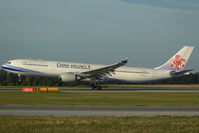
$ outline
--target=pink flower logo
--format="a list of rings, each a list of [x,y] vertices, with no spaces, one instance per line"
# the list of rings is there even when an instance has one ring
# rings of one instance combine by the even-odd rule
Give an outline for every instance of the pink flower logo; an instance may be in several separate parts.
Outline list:
[[[183,68],[185,65],[184,65],[186,62],[186,60],[179,55],[176,55],[175,57],[170,60],[171,66],[172,68],[179,69]]]

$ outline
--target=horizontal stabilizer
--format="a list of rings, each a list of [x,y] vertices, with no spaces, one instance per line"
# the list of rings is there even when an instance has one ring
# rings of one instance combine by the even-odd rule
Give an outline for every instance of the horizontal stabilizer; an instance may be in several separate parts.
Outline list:
[[[191,70],[187,70],[177,71],[171,71],[170,74],[172,77],[176,77],[186,75],[186,73],[190,73],[188,72],[193,71],[193,69],[189,69]]]

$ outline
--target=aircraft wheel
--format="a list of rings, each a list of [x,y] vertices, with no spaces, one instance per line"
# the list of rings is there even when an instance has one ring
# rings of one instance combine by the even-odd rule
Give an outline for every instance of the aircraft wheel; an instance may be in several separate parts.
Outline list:
[[[95,90],[96,88],[96,86],[92,84],[91,85],[92,90]]]
[[[97,90],[102,90],[102,87],[101,86],[97,86]]]
[[[102,87],[98,85],[94,84],[91,84],[92,91],[93,90],[102,90]]]

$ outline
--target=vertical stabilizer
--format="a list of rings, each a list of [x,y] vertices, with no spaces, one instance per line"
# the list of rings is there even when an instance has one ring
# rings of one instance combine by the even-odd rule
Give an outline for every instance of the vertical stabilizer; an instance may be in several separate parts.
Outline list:
[[[190,56],[194,48],[193,46],[185,46],[179,51],[171,58],[164,64],[160,66],[155,68],[155,69],[166,70],[176,70],[180,71],[183,70],[186,64],[187,63]]]

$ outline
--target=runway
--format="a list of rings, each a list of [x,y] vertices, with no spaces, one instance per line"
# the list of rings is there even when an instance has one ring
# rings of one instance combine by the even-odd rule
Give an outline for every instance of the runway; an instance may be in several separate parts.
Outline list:
[[[145,106],[137,107],[139,106],[128,107],[120,106],[122,107],[110,106],[0,106],[0,115],[8,115],[29,116],[163,116],[161,115],[168,116],[199,116],[199,107],[165,107],[159,106],[157,107],[149,106],[143,107]]]
[[[167,88],[137,88],[139,89],[135,88],[130,89],[132,88],[125,89],[127,88],[117,89],[111,89],[113,88],[109,89],[96,90],[88,89],[62,89],[59,91],[64,92],[199,92],[199,89],[194,89],[186,88],[188,89],[184,88],[179,89],[173,88],[175,89]]]
[[[111,88],[107,88],[100,90],[84,89],[86,88],[81,89],[77,88],[69,89],[68,88],[66,89],[60,88],[60,92],[199,92],[199,88],[120,88],[122,89],[116,88],[118,89]],[[20,91],[23,89],[19,88],[0,88],[0,91]]]

